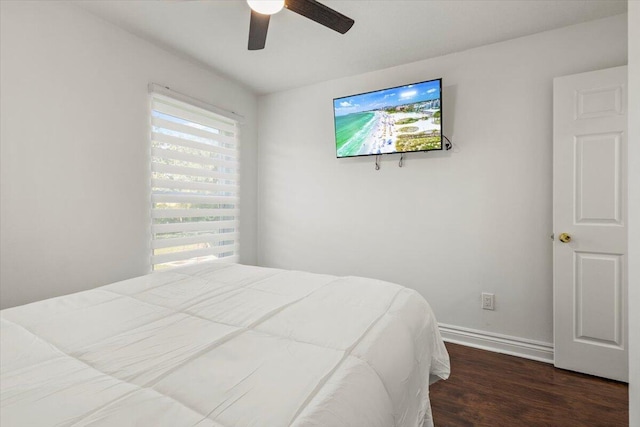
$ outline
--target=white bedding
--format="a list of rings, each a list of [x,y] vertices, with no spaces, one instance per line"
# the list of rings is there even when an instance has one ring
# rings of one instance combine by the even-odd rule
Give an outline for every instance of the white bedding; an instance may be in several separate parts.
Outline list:
[[[220,263],[205,263],[166,272],[156,273],[82,292],[1,311],[0,376],[1,395],[0,420],[1,427],[24,426],[215,426],[378,427],[432,425],[427,386],[438,378],[448,378],[449,360],[430,307],[417,292],[391,283],[355,277],[341,277]]]

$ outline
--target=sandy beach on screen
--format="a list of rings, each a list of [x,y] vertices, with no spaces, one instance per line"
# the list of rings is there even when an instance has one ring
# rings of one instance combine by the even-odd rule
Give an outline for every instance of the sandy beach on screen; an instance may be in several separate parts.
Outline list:
[[[409,113],[404,112],[388,113],[376,110],[375,115],[376,124],[363,144],[358,154],[379,154],[392,153],[396,152],[396,140],[400,129],[408,127],[417,127],[418,129],[412,132],[402,132],[404,133],[411,134],[440,129],[440,125],[433,123],[433,119],[421,120],[408,124],[402,124],[398,125],[397,122],[409,118],[419,118],[424,117],[424,113],[409,112]]]

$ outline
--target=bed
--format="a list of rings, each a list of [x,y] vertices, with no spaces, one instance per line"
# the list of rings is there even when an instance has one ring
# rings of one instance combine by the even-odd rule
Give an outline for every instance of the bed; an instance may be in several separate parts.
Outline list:
[[[74,294],[54,298],[0,311],[1,393],[0,422],[2,426],[194,426],[229,427],[234,426],[412,427],[433,425],[428,391],[430,383],[449,376],[449,359],[430,306],[417,292],[391,283],[356,277],[339,277],[293,271],[211,262],[155,273]]]

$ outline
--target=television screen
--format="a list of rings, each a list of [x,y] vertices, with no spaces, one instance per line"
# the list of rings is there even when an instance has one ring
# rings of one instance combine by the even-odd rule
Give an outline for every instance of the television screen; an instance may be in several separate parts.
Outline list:
[[[439,150],[443,148],[441,129],[442,129],[441,104],[441,79],[433,80],[334,99],[334,111],[336,150],[337,158],[346,157],[421,151]]]

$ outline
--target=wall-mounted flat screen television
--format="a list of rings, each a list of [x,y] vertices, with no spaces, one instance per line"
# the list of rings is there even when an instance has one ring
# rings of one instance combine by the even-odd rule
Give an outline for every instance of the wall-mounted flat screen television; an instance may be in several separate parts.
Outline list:
[[[442,150],[443,146],[442,136],[441,95],[442,83],[440,78],[428,81],[417,83],[334,99],[334,113],[336,152],[338,158],[346,157],[422,151]]]

